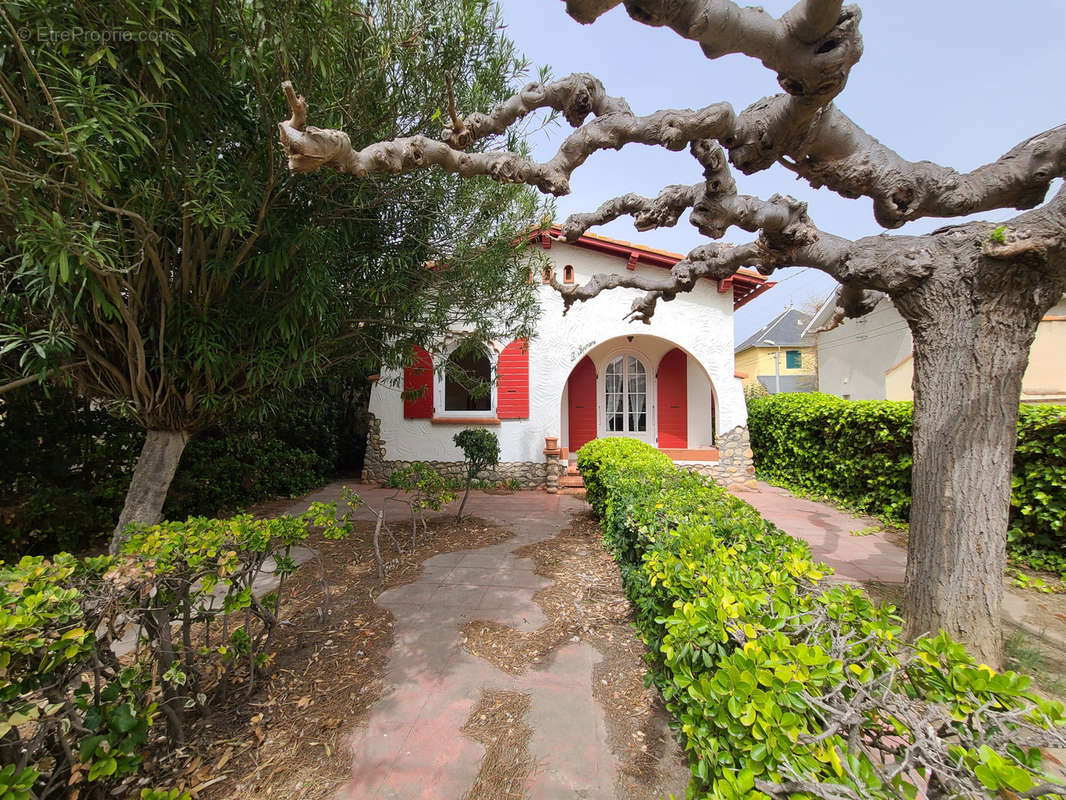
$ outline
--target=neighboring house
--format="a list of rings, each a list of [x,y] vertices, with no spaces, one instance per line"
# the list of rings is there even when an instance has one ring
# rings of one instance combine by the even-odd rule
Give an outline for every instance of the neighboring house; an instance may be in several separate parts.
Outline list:
[[[886,297],[869,314],[857,319],[847,319],[832,330],[812,333],[829,322],[834,310],[834,298],[832,294],[808,325],[808,335],[814,335],[817,342],[819,391],[854,400],[912,400],[913,354],[911,334],[905,321]],[[1023,377],[1021,401],[1033,403],[1066,403],[1066,297],[1047,313],[1039,325],[1030,352],[1028,367]]]
[[[701,279],[693,291],[661,304],[649,325],[635,325],[624,320],[633,300],[643,293],[619,288],[574,306],[564,317],[561,297],[537,274],[541,320],[533,341],[495,342],[490,351],[464,359],[462,367],[494,382],[490,395],[476,398],[446,376],[442,367],[463,337],[458,331],[429,352],[420,349],[407,369],[384,371],[371,391],[366,478],[380,480],[405,463],[424,460],[447,474],[459,474],[463,455],[453,443],[454,434],[465,427],[483,426],[498,433],[502,461],[493,478],[515,478],[525,486],[553,484],[581,445],[597,437],[620,436],[641,439],[708,473],[740,481],[751,479],[744,396],[733,363],[733,311],[773,285],[757,274],[743,271],[726,280]],[[583,283],[597,273],[662,275],[684,256],[586,233],[574,244],[556,240],[557,230],[536,237],[560,283]]]
[[[816,390],[818,365],[813,339],[803,335],[811,316],[795,308],[787,308],[773,320],[736,347],[735,368],[748,391],[760,385],[767,393],[810,392]]]

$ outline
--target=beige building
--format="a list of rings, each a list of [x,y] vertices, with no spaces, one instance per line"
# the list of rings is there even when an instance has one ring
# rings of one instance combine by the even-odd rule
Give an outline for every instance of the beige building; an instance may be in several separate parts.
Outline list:
[[[912,340],[908,326],[889,300],[885,299],[869,314],[859,319],[848,319],[832,330],[812,333],[827,322],[833,311],[832,295],[807,326],[805,334],[815,337],[818,363],[818,390],[848,399],[861,400],[912,400],[913,359]],[[1030,352],[1029,365],[1023,377],[1021,401],[1033,403],[1066,403],[1066,297],[1046,314],[1039,326]]]
[[[811,319],[810,315],[793,308],[788,308],[738,346],[735,351],[735,370],[747,391],[764,390],[769,393],[806,392],[814,391],[817,386],[817,357],[814,339],[804,335],[804,331]]]

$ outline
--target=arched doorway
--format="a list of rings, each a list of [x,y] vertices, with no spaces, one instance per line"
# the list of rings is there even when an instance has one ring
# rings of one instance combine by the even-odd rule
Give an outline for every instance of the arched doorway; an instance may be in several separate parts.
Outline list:
[[[675,452],[705,450],[714,448],[714,388],[705,368],[693,355],[675,343],[660,337],[637,334],[612,338],[589,347],[568,376],[562,396],[561,443],[572,456],[584,444],[596,438],[619,437],[637,438],[661,449]]]

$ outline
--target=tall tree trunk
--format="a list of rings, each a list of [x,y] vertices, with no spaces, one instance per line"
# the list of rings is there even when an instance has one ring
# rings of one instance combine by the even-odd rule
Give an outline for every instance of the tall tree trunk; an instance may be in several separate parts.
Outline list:
[[[945,280],[930,279],[908,296],[894,299],[911,326],[914,342],[914,410],[912,500],[904,605],[908,633],[912,636],[943,630],[964,643],[978,660],[998,669],[1002,659],[1001,608],[1004,579],[1012,465],[1016,442],[1021,383],[1037,325],[1047,305],[1044,291],[1034,291],[1031,273],[999,266],[994,277],[970,265],[971,281],[952,274]]]
[[[122,540],[122,533],[127,525],[134,522],[152,525],[160,520],[163,505],[183,452],[190,436],[188,431],[149,430],[137,461],[119,520],[114,530],[110,548],[112,554],[117,552]]]

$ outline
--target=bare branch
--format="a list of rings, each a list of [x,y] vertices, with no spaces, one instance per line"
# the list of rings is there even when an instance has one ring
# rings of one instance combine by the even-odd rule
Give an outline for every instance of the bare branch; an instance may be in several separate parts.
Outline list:
[[[679,185],[666,186],[655,198],[647,198],[634,193],[629,193],[605,202],[595,212],[571,214],[561,226],[562,238],[569,242],[575,241],[591,227],[604,224],[625,215],[633,216],[635,228],[640,231],[674,226],[683,212],[692,207],[703,194],[703,183],[689,186]]]
[[[953,217],[1006,207],[1029,210],[1042,202],[1054,178],[1066,175],[1066,124],[1038,134],[1017,145],[996,161],[964,174],[928,161],[909,162],[869,135],[837,108],[830,106],[815,121],[805,142],[797,143],[791,153],[795,162],[785,164],[816,188],[825,186],[846,197],[868,196],[874,200],[874,213],[878,223],[887,228],[896,228],[908,221],[924,217]]]
[[[620,4],[623,0],[566,0],[566,9],[568,14],[579,23],[586,24],[592,23],[600,16]]]
[[[878,303],[886,296],[884,292],[867,290],[848,285],[842,285],[837,287],[834,297],[834,314],[826,324],[814,331],[814,333],[826,332],[834,329],[840,325],[845,318],[858,318],[872,312]]]
[[[737,246],[717,243],[713,243],[697,247],[672,268],[669,274],[653,275],[630,272],[624,275],[602,273],[596,274],[582,285],[560,284],[552,274],[551,285],[562,296],[565,313],[574,303],[590,300],[606,290],[617,288],[632,288],[646,291],[645,296],[635,299],[626,317],[649,324],[659,300],[670,301],[679,293],[691,291],[700,278],[722,279],[734,274],[740,267],[762,264],[766,254],[759,242]]]
[[[564,140],[554,158],[540,164],[508,151],[465,153],[442,142],[421,135],[373,144],[359,151],[352,148],[350,138],[342,131],[321,129],[306,125],[306,103],[286,81],[285,90],[293,117],[279,124],[280,140],[288,155],[290,169],[301,173],[325,166],[360,177],[373,173],[398,174],[433,165],[463,176],[486,175],[503,182],[527,183],[555,196],[568,194],[570,174],[597,150],[617,149],[631,142],[679,150],[695,139],[716,138],[733,129],[735,118],[729,103],[714,104],[699,110],[664,110],[636,118],[622,102],[588,88],[600,84],[587,75],[573,75],[536,90],[539,107],[553,107],[567,115],[571,122],[581,119],[590,111],[603,110],[605,114],[582,126]],[[489,132],[518,111],[508,105],[517,99],[518,109],[528,107],[518,94],[483,121],[469,116],[464,123],[476,138],[482,132]]]
[[[682,37],[699,43],[705,55],[712,59],[732,53],[742,53],[760,60],[764,65],[778,73],[778,81],[784,90],[792,95],[830,99],[843,89],[851,68],[862,55],[862,41],[858,29],[861,14],[858,8],[824,0],[802,0],[779,20],[757,7],[741,7],[729,0],[628,0],[626,7],[629,14],[636,21],[653,26],[668,26]]]
[[[535,110],[549,108],[562,112],[568,123],[575,128],[579,127],[589,115],[600,116],[611,113],[633,114],[624,98],[610,97],[599,79],[585,73],[575,73],[565,78],[545,84],[531,83],[499,105],[489,114],[474,112],[458,123],[469,131],[473,141],[487,136],[505,132],[510,125]],[[445,128],[441,140],[457,148],[461,142],[455,139],[456,124],[453,117],[451,127]]]

